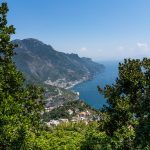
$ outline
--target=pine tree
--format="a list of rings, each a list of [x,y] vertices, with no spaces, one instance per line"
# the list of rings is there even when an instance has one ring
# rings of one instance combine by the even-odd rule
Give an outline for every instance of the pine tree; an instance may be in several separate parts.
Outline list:
[[[16,46],[11,41],[11,35],[15,33],[15,29],[12,25],[8,26],[7,23],[7,14],[8,10],[7,3],[2,3],[0,7],[0,149],[8,149],[6,150],[13,149],[25,149],[27,143],[26,142],[28,137],[31,133],[33,134],[37,134],[38,132],[39,126],[41,121],[40,120],[40,115],[41,111],[43,108],[43,104],[41,100],[42,98],[42,89],[34,85],[26,86],[25,86],[24,82],[24,78],[21,72],[17,70],[15,63],[13,61],[13,57],[15,54],[14,50]]]
[[[143,60],[133,59],[134,60],[129,59],[125,59],[123,63],[119,63],[119,72],[118,77],[115,84],[111,85],[106,85],[104,89],[98,88],[100,92],[104,95],[107,100],[108,105],[106,105],[103,109],[105,116],[104,123],[102,123],[100,127],[100,131],[105,131],[107,135],[111,140],[112,149],[150,149],[150,59],[144,58]]]

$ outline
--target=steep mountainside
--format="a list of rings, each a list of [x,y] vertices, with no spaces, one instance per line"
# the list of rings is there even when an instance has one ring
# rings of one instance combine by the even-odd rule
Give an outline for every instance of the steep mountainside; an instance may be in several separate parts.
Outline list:
[[[17,54],[14,59],[18,68],[24,73],[28,80],[40,81],[49,83],[57,81],[58,83],[63,81],[64,82],[69,82],[88,79],[88,78],[92,77],[95,73],[102,71],[104,68],[104,66],[100,64],[93,62],[91,59],[87,58],[81,58],[76,54],[68,54],[56,51],[49,45],[47,45],[38,40],[29,38],[30,39],[18,40],[14,40],[13,43],[18,44],[18,48],[15,49],[15,50]]]

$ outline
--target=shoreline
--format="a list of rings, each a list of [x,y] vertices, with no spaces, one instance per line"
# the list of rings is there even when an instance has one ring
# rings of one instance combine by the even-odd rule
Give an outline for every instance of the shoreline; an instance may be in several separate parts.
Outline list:
[[[65,89],[70,90],[72,90],[70,89],[77,85],[87,81],[91,79],[92,78],[89,78],[85,80],[80,80],[76,82],[78,83],[73,83],[73,84],[67,87],[65,87]]]
[[[64,88],[64,89],[68,90],[81,83],[87,81],[91,79],[91,77],[83,77],[83,78],[79,80],[71,81],[67,82],[66,79],[59,79],[53,82],[54,81],[48,80],[44,82],[44,83],[48,85],[55,86],[60,88]]]
[[[81,81],[79,79],[78,83],[76,83],[72,85],[65,88],[66,89],[70,89],[77,85],[87,81],[90,81],[91,80],[99,74],[101,74],[101,72],[99,72],[95,74],[90,77],[87,78]]]
[[[57,81],[46,80],[44,83],[48,85],[55,86],[61,88],[63,88],[67,90],[72,90],[70,89],[77,85],[87,81],[91,80],[96,76],[99,74],[101,74],[101,72],[98,72],[96,73],[95,74],[83,77],[79,80],[71,81],[67,81],[65,78],[56,80]]]

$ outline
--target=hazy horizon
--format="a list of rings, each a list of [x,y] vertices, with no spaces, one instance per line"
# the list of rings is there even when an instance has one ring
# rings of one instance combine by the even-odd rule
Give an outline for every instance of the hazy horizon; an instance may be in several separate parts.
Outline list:
[[[100,0],[81,0],[83,1],[77,0],[78,1],[70,0],[61,0],[63,1],[55,0],[56,1],[50,0],[39,1],[31,0],[22,1],[12,0],[7,0],[9,10],[8,16],[9,24],[13,24],[16,29],[16,33],[13,37],[13,39],[35,38],[42,41],[47,44],[51,45],[55,49],[67,53],[76,53],[83,57],[89,57],[97,61],[102,60],[121,60],[124,58],[135,58],[150,57],[150,29],[149,31],[150,23],[150,8],[149,10],[150,1],[146,0],[123,0],[125,1],[116,0],[112,1],[106,0],[98,1]]]

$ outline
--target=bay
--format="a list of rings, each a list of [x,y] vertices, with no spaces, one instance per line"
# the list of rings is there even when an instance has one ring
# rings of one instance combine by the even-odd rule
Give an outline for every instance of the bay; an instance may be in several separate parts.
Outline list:
[[[115,83],[116,77],[117,79],[118,71],[118,62],[114,61],[110,61],[108,62],[98,62],[105,66],[105,70],[101,73],[98,74],[92,79],[79,84],[73,87],[72,90],[80,93],[80,99],[84,101],[91,106],[97,109],[101,108],[105,103],[106,105],[106,100],[103,95],[102,95],[98,92],[97,87],[98,86],[102,87],[102,88],[107,84],[111,85],[111,84]]]

